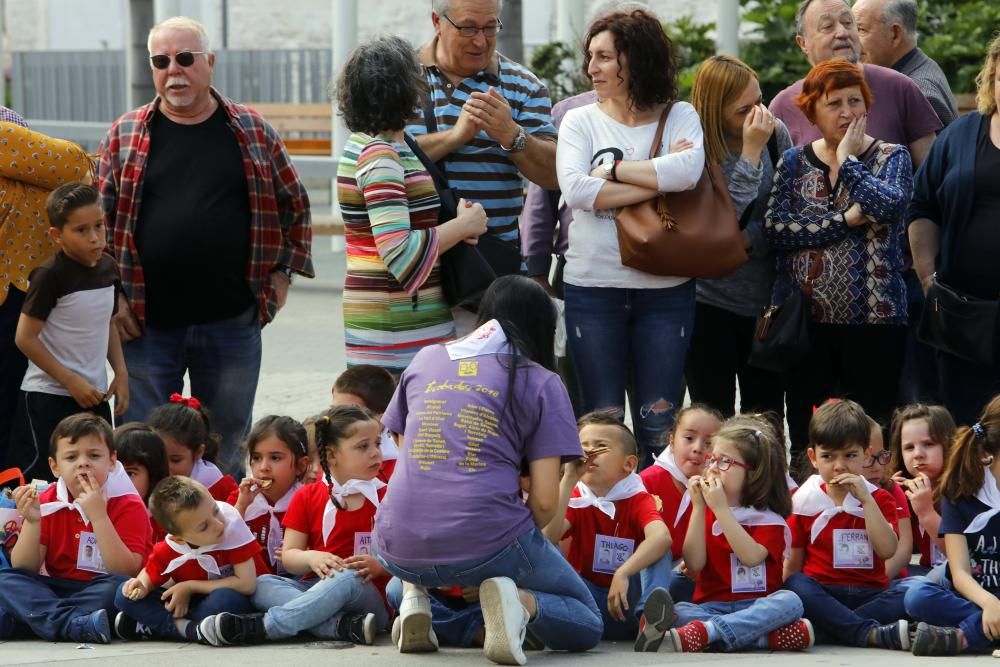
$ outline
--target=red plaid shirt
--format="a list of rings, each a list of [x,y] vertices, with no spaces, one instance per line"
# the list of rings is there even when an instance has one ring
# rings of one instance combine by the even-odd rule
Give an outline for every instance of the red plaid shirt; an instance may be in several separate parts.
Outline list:
[[[211,92],[225,109],[241,151],[248,185],[251,214],[251,238],[246,277],[250,287],[257,299],[261,320],[268,323],[277,312],[275,295],[268,276],[282,266],[307,277],[315,277],[311,257],[312,228],[308,196],[277,132],[254,110],[225,98],[213,88]],[[145,318],[145,288],[144,275],[135,242],[134,232],[141,208],[142,188],[150,147],[150,123],[159,103],[158,97],[153,102],[125,114],[112,125],[100,146],[99,183],[107,218],[109,250],[119,264],[123,288],[135,315],[142,323]]]

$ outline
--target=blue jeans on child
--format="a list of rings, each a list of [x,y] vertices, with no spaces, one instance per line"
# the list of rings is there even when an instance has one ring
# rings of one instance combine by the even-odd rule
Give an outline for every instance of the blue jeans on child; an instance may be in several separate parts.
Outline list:
[[[22,569],[12,568],[0,570],[0,610],[16,619],[15,632],[16,636],[29,636],[26,630],[40,638],[49,641],[70,640],[69,631],[71,620],[102,609],[106,609],[112,621],[115,613],[115,593],[128,579],[124,576],[105,574],[98,575],[89,581],[81,581],[49,577]]]
[[[625,610],[625,620],[621,621],[611,616],[608,606],[608,598],[609,588],[600,586],[585,578],[583,579],[601,613],[604,629],[601,639],[608,640],[634,640],[638,632],[638,616],[641,612],[638,608],[640,597],[645,598],[640,583],[640,577],[636,576],[631,578],[627,597],[629,610]]]
[[[253,605],[260,611],[265,612],[263,621],[268,640],[277,640],[293,637],[302,632],[324,639],[337,639],[337,624],[344,614],[375,614],[378,631],[384,631],[388,624],[388,613],[377,587],[371,583],[365,583],[355,570],[343,570],[323,579],[291,579],[274,575],[265,575],[258,577],[256,591],[252,599]]]
[[[120,585],[115,595],[115,606],[127,616],[148,627],[156,638],[183,639],[182,635],[178,632],[172,612],[167,611],[161,598],[164,588],[157,588],[140,600],[134,601],[125,596]],[[198,624],[206,617],[225,612],[237,614],[251,613],[255,610],[248,596],[229,588],[219,588],[206,595],[192,595],[185,619]]]
[[[635,289],[586,287],[565,283],[566,325],[570,355],[574,361],[584,412],[616,407],[624,418],[626,387],[632,392],[629,397],[635,434],[643,450],[642,467],[649,465],[665,445],[665,437],[683,400],[682,378],[695,317],[695,280],[690,280],[673,288]]]
[[[768,596],[749,600],[704,602],[699,604],[682,602],[675,605],[676,619],[674,625],[679,627],[694,621],[711,622],[721,635],[725,650],[731,651],[755,646],[758,640],[772,631],[801,619],[803,615],[803,603],[796,594],[787,590],[778,590]]]
[[[870,632],[880,625],[889,624],[907,617],[903,602],[905,592],[914,579],[895,580],[885,589],[848,585],[821,585],[812,578],[801,573],[795,573],[785,580],[784,587],[798,595],[804,608],[804,616],[812,621],[818,634],[824,634],[841,643],[863,647],[867,646]]]
[[[983,609],[951,589],[950,582],[946,581],[947,585],[940,585],[926,578],[920,577],[908,587],[904,599],[905,612],[916,621],[921,621],[934,625],[960,628],[968,643],[968,651],[975,652],[992,647],[994,643],[985,636],[982,625]]]
[[[387,560],[380,554],[376,555],[390,573],[403,580],[429,589],[450,586],[477,586],[487,579],[495,577],[509,577],[521,588],[534,594],[537,605],[537,616],[527,625],[534,635],[551,650],[585,651],[595,647],[600,640],[603,629],[600,613],[587,587],[556,547],[549,542],[538,528],[534,528],[522,534],[508,546],[486,558],[446,565],[411,567],[402,567]]]

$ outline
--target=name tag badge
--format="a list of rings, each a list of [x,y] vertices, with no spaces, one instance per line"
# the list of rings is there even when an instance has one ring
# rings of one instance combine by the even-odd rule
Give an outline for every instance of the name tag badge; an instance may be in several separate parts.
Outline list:
[[[281,547],[282,541],[282,533],[275,531],[270,531],[268,526],[269,533],[267,537],[267,551],[269,560],[272,565],[276,563],[276,550]]]
[[[874,565],[872,548],[866,531],[858,529],[833,529],[833,567],[840,569],[872,569]]]
[[[371,532],[355,532],[354,546],[353,555],[371,555]]]
[[[86,571],[98,573],[107,573],[106,569],[98,547],[96,536],[91,532],[81,531],[78,552],[77,568]]]
[[[930,562],[932,567],[939,565],[947,560],[946,556],[936,545],[931,539],[930,541]]]
[[[635,540],[597,534],[595,541],[592,568],[594,572],[612,574],[632,556],[635,544]]]
[[[234,566],[230,564],[224,565],[219,565],[219,574],[217,575],[213,573],[208,573],[208,580],[215,580],[233,576],[235,576],[235,571]]]
[[[731,593],[757,593],[766,592],[766,567],[764,562],[752,567],[743,564],[736,554],[730,554],[731,566]]]

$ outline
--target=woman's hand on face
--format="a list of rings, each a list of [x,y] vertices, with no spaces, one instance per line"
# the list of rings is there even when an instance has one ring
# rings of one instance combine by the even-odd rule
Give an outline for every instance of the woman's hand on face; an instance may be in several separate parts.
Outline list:
[[[742,154],[745,159],[755,165],[759,164],[761,152],[774,132],[775,123],[773,115],[761,103],[751,108],[744,121],[742,131],[743,145]]]
[[[848,127],[846,132],[839,144],[837,150],[837,160],[842,165],[850,154],[856,156],[860,154],[863,148],[867,122],[867,114],[861,117],[853,119]]]

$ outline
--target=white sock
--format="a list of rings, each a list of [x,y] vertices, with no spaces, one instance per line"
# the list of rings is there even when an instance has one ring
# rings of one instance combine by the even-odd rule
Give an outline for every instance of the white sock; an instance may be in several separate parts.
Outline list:
[[[714,624],[710,621],[705,621],[704,625],[706,629],[708,638],[708,643],[711,644],[722,639],[721,635],[719,631]]]

